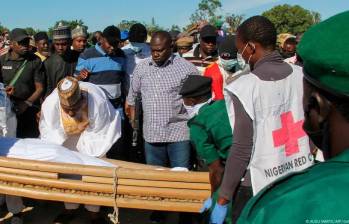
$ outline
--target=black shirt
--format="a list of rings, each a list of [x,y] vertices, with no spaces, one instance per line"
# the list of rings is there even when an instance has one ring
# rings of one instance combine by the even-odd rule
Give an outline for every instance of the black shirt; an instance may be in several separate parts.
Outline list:
[[[61,56],[55,53],[50,56],[44,63],[46,79],[46,96],[50,94],[56,87],[59,81],[63,79],[64,77],[68,76],[72,76],[74,73],[75,69],[78,59],[79,53],[75,51],[69,51],[65,56]]]
[[[13,97],[14,100],[25,100],[31,96],[35,91],[35,82],[44,84],[45,80],[44,75],[42,71],[42,64],[40,58],[33,54],[29,54],[23,57],[13,58],[11,52],[13,51],[9,51],[8,53],[0,57],[0,68],[1,66],[0,74],[0,81],[4,83],[6,86],[10,84],[16,73],[24,62],[26,59],[27,62],[24,69],[14,86],[15,89]]]

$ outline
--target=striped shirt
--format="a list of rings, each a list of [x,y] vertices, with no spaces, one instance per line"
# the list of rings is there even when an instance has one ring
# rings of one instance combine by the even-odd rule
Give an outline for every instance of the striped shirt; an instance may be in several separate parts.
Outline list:
[[[127,100],[130,105],[134,105],[134,99],[138,93],[141,93],[143,109],[143,131],[145,141],[151,143],[176,142],[187,140],[189,140],[189,131],[187,125],[188,117],[183,106],[183,102],[179,94],[182,84],[188,75],[200,75],[196,68],[190,63],[184,59],[176,55],[172,55],[162,66],[157,66],[151,57],[148,58],[138,64],[135,69],[132,76],[131,85]]]
[[[112,56],[107,55],[101,47],[98,44],[93,47],[87,49],[82,53],[80,55],[76,69],[75,76],[77,76],[81,70],[86,69],[90,72],[90,74],[87,79],[83,80],[95,84],[102,88],[105,92],[110,100],[112,101],[121,97],[122,93],[122,84],[124,83],[125,75],[124,64],[125,66],[125,57],[123,53],[119,48],[116,55]]]

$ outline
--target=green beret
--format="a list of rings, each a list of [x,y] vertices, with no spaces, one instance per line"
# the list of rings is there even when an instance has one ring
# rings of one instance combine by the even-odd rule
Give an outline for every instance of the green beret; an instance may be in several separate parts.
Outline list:
[[[336,15],[314,26],[307,31],[302,38],[301,41],[297,47],[297,54],[303,59],[305,78],[310,82],[319,88],[324,89],[337,94],[349,96],[349,11],[347,11]]]

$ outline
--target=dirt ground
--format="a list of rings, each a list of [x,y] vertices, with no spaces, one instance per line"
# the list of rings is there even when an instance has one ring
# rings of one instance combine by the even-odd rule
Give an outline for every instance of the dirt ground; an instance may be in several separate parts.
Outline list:
[[[57,202],[42,201],[38,200],[33,200],[25,199],[25,204],[27,208],[24,214],[23,224],[51,224],[56,216],[62,212],[64,208],[63,203]],[[146,210],[128,209],[119,209],[119,218],[120,224],[146,224],[151,223],[149,219],[151,212]],[[89,224],[88,215],[86,210],[81,205],[77,212],[77,217],[68,224]],[[178,213],[168,213],[165,224],[177,224],[178,217]],[[12,214],[8,212],[7,217],[4,213],[2,218],[0,218],[0,223],[11,224],[11,218]],[[108,208],[104,207],[102,210],[103,215],[107,218],[107,214],[112,213],[112,208]]]

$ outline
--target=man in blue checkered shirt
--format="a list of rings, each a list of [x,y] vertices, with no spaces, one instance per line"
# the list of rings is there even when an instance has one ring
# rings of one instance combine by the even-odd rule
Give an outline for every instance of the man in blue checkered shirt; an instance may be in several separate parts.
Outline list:
[[[194,65],[179,56],[172,54],[171,38],[168,32],[162,31],[154,33],[151,40],[151,56],[137,65],[133,73],[129,92],[127,102],[130,107],[130,114],[131,121],[134,120],[134,99],[138,93],[141,93],[143,108],[143,130],[145,142],[145,152],[147,164],[163,166],[178,167],[184,167],[189,168],[190,147],[189,134],[187,126],[188,116],[183,106],[182,100],[179,94],[182,84],[188,75],[200,75]]]

